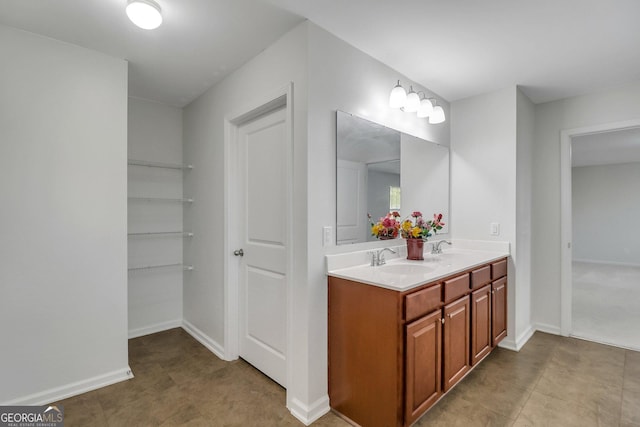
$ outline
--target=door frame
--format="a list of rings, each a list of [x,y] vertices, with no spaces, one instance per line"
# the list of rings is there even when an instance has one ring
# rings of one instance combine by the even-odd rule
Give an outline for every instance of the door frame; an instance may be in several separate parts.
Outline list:
[[[293,83],[291,82],[270,92],[253,97],[247,104],[225,116],[224,123],[225,132],[224,141],[224,227],[223,234],[224,296],[224,355],[226,360],[236,360],[239,356],[239,294],[238,290],[239,270],[238,258],[232,253],[242,245],[237,231],[241,225],[237,213],[240,207],[242,195],[238,189],[238,180],[237,175],[240,171],[238,163],[238,152],[237,145],[239,129],[243,124],[275,109],[285,108],[285,129],[287,150],[286,169],[286,187],[287,201],[284,209],[287,213],[288,221],[285,230],[287,274],[286,305],[286,347],[285,351],[287,387],[291,384],[292,327],[293,307],[292,289],[293,267],[293,179]]]
[[[572,138],[581,136],[640,127],[640,119],[633,119],[624,121],[614,122],[562,130],[561,135],[560,147],[561,151],[560,162],[561,171],[560,176],[561,240],[560,246],[561,260],[561,303],[560,334],[568,337],[572,332],[572,250],[571,246],[572,242],[572,159],[571,154]]]

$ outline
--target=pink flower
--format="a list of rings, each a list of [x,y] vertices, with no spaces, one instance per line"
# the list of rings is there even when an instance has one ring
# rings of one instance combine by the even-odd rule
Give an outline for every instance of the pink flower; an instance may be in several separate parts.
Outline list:
[[[415,218],[422,217],[422,213],[418,211],[415,211],[410,215]]]

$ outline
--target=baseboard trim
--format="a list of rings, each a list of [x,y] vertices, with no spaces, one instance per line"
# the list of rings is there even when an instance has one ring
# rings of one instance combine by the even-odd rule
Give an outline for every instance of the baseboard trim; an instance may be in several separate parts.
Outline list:
[[[182,324],[180,326],[195,339],[203,345],[218,357],[223,360],[232,360],[225,357],[225,352],[224,347],[211,338],[202,331],[186,320],[182,320]]]
[[[629,346],[619,344],[611,342],[599,337],[590,336],[587,334],[582,334],[578,332],[577,334],[571,334],[570,337],[586,341],[593,342],[604,345],[611,346],[624,349],[640,352],[640,348]]]
[[[296,398],[292,398],[289,405],[289,410],[294,417],[303,423],[308,426],[330,411],[329,399],[328,395],[325,395],[311,404],[312,405],[306,405]]]
[[[591,264],[608,265],[618,266],[631,267],[640,267],[640,264],[636,263],[619,262],[613,261],[603,260],[581,259],[577,259],[575,258],[571,261]]]
[[[561,335],[561,331],[560,327],[548,324],[538,323],[535,324],[535,329],[538,331],[550,334],[557,335]]]
[[[18,405],[45,405],[107,386],[133,378],[134,376],[129,366],[118,370],[61,386],[15,399],[7,402],[0,403],[1,406]]]
[[[128,331],[128,339],[136,338],[147,335],[175,328],[181,327],[183,322],[182,319],[170,320],[172,321],[163,322],[155,324],[140,328],[134,329]]]
[[[532,324],[527,329],[518,336],[515,340],[507,338],[502,341],[498,346],[509,350],[518,352],[528,341],[533,335],[536,331],[536,327],[535,329]]]

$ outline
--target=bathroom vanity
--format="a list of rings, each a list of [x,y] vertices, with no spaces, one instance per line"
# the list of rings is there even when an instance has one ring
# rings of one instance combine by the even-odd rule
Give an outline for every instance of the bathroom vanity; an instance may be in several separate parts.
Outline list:
[[[359,265],[345,268],[329,269],[329,396],[332,409],[353,424],[369,427],[410,426],[458,382],[507,335],[507,251],[450,250],[438,255],[425,255],[425,261],[393,260],[382,266]]]

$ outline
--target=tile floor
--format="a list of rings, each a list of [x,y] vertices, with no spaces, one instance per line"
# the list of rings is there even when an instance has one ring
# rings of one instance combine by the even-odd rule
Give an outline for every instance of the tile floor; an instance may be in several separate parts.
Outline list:
[[[591,263],[574,261],[572,265],[573,269],[572,325],[572,335],[585,338],[599,342],[611,344],[640,351],[640,303],[640,267]],[[637,327],[628,327],[633,324]]]
[[[575,339],[560,337],[537,332],[519,353],[498,348],[414,425],[423,427],[430,426],[640,426],[640,353]],[[129,345],[130,365],[135,375],[134,379],[64,400],[65,427],[104,426],[126,427],[145,426],[302,426],[285,407],[285,391],[242,360],[226,362],[220,360],[180,328],[130,340]],[[312,426],[344,426],[348,424],[329,412]]]

